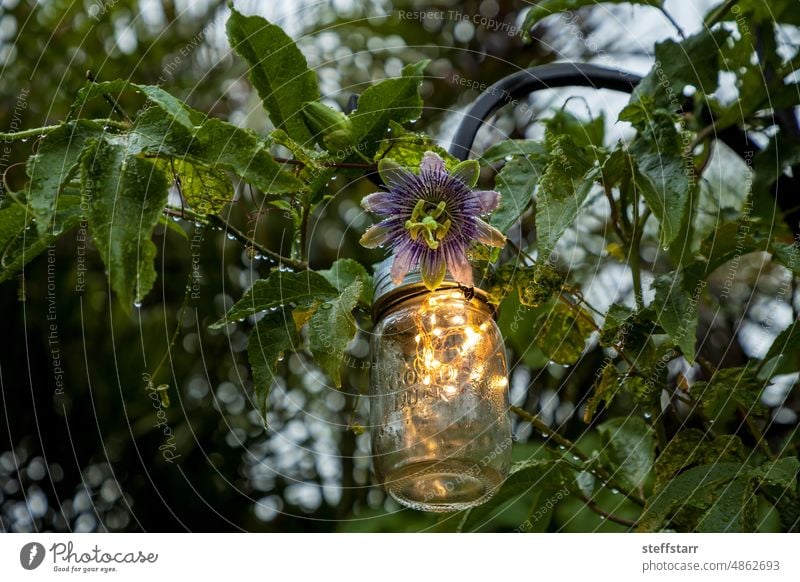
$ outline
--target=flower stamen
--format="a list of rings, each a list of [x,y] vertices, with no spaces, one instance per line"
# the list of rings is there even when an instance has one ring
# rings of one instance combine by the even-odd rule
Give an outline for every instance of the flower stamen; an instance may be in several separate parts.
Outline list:
[[[445,213],[446,207],[446,201],[439,202],[434,208],[427,208],[428,204],[425,200],[418,200],[412,212],[411,218],[406,221],[404,226],[409,233],[412,240],[417,241],[422,234],[424,243],[432,250],[437,250],[439,246],[439,242],[447,235],[451,227],[452,223],[449,218],[441,223],[437,220]]]

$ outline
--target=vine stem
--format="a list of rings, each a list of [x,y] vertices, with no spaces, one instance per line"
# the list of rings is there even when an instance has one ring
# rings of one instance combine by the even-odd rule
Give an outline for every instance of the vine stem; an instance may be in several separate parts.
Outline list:
[[[274,251],[265,247],[256,241],[250,238],[244,233],[217,215],[201,215],[186,209],[179,210],[166,207],[163,211],[164,215],[177,217],[185,220],[198,221],[206,223],[212,223],[220,228],[246,246],[250,246],[259,253],[270,258],[277,263],[282,264],[295,270],[305,270],[309,267],[306,262],[285,257]]]
[[[632,273],[635,301],[638,310],[644,310],[643,288],[642,283],[640,261],[640,244],[645,224],[649,216],[649,207],[645,209],[640,218],[638,210],[638,197],[634,200],[633,207],[633,215],[634,231],[631,238],[630,266]]]
[[[546,435],[559,445],[564,447],[573,455],[577,457],[586,463],[591,463],[592,459],[577,447],[575,443],[564,437],[532,414],[517,406],[511,406],[510,410],[533,426],[537,430]],[[595,471],[598,477],[604,482],[623,493],[626,497],[643,508],[645,504],[645,500],[635,494],[628,491],[623,487],[601,466],[596,466]]]
[[[726,0],[716,11],[706,24],[707,27],[710,28],[719,22],[730,10],[736,3],[737,5],[738,0]]]
[[[627,241],[627,240],[622,229],[617,206],[614,200],[611,188],[606,186],[604,189],[605,194],[610,206],[611,220],[614,230],[624,245]]]
[[[215,224],[244,244],[253,248],[259,253],[269,257],[280,264],[287,266],[296,270],[307,270],[308,264],[304,261],[285,257],[280,254],[265,247],[249,237],[244,233],[217,215],[208,215],[209,221]]]
[[[632,520],[618,516],[603,509],[593,500],[583,494],[578,495],[584,503],[590,510],[608,520],[609,521],[631,528],[636,527],[638,522],[634,520]]]
[[[576,301],[574,304],[564,293],[559,293],[558,299],[567,306],[579,317],[591,325],[594,331],[601,333],[602,329],[597,323],[582,310],[580,308],[577,302],[582,302],[593,310],[599,313],[596,309],[590,306],[586,301],[576,297],[570,297]],[[614,350],[626,361],[634,372],[636,369],[635,362],[626,354],[621,345],[618,344],[613,346]]]
[[[738,408],[743,417],[746,425],[749,431],[755,440],[758,446],[769,459],[774,461],[776,458],[769,446],[763,433],[755,423],[751,416],[741,407]]]
[[[63,126],[63,124],[52,125],[15,132],[8,133],[0,132],[0,142],[4,142],[8,143],[16,141],[26,140],[32,138],[40,138],[57,129]],[[129,124],[115,120],[109,119],[92,119],[91,122],[113,127],[117,129],[125,130],[130,129]]]
[[[706,140],[716,134],[718,127],[713,123],[705,126],[698,131],[694,139],[684,150],[684,155],[688,156],[692,155],[695,149]]]
[[[685,33],[681,27],[668,11],[660,4],[656,6],[656,7],[670,23],[675,29],[678,33],[681,39],[686,39]]]

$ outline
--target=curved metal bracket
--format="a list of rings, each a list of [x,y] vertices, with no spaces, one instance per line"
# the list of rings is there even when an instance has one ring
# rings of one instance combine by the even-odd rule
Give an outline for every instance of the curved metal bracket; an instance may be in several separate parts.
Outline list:
[[[465,113],[448,151],[455,157],[462,160],[468,159],[477,133],[487,119],[500,108],[540,90],[574,86],[590,87],[596,89],[606,89],[630,93],[641,80],[640,76],[620,70],[584,63],[558,63],[532,67],[505,77],[485,90]]]

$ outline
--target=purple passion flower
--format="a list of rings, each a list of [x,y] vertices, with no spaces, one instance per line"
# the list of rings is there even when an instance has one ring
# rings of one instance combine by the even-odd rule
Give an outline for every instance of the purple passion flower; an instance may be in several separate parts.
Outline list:
[[[387,190],[365,196],[361,204],[366,210],[385,217],[379,223],[370,227],[361,238],[361,244],[368,248],[390,246],[394,254],[391,270],[392,280],[398,285],[408,272],[419,265],[423,282],[428,289],[434,290],[441,284],[448,270],[455,281],[465,286],[472,286],[472,269],[467,257],[467,249],[475,241],[496,247],[504,247],[506,236],[480,218],[498,207],[500,195],[495,191],[472,190],[479,178],[479,163],[474,160],[463,161],[456,166],[451,173],[446,170],[443,158],[432,152],[425,152],[417,175],[392,160],[384,159],[379,162],[378,169]]]

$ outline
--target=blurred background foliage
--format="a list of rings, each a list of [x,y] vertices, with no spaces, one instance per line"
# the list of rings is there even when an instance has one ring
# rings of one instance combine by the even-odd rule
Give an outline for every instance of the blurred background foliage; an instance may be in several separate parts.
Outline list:
[[[294,353],[283,362],[283,376],[271,394],[267,433],[250,399],[245,333],[207,329],[266,269],[219,231],[205,231],[199,249],[166,226],[158,236],[157,288],[130,317],[111,298],[98,256],[86,253],[86,292],[77,295],[76,239],[70,236],[25,268],[24,276],[0,287],[6,329],[0,359],[3,405],[0,434],[0,529],[10,531],[237,531],[414,531],[449,528],[435,516],[398,508],[371,479],[368,437],[357,428],[366,422],[366,402],[357,395],[366,390],[368,349],[365,332],[349,348],[354,364],[346,369],[345,390],[337,392],[308,357]],[[429,1],[339,0],[271,3],[236,1],[239,10],[259,13],[283,26],[296,40],[317,74],[324,97],[340,106],[374,80],[398,75],[404,63],[432,59],[422,91],[426,106],[420,125],[447,145],[463,110],[485,86],[526,66],[567,59],[611,64],[643,74],[651,66],[653,42],[675,33],[659,13],[640,7],[606,7],[544,22],[531,45],[508,31],[520,26],[527,3],[507,0]],[[231,53],[223,30],[228,11],[224,2],[132,0],[3,0],[0,10],[0,129],[39,127],[63,119],[88,70],[99,80],[122,78],[144,84],[159,84],[197,109],[261,132],[270,124],[247,80],[245,64]],[[604,354],[596,341],[577,365],[569,369],[549,362],[528,345],[534,314],[517,327],[509,324],[515,308],[507,305],[501,322],[512,354],[511,400],[561,430],[588,454],[597,446],[598,433],[588,433],[577,406],[585,399]],[[759,257],[746,260],[733,289],[748,310],[726,314],[726,324],[705,330],[712,360],[732,367],[765,352],[773,336],[763,337],[762,323],[770,318],[778,330],[791,320],[793,295],[781,303],[774,300],[786,273],[762,270]],[[361,248],[357,240],[370,221],[357,204],[370,185],[348,185],[314,216],[310,253],[313,268],[325,268],[340,256],[375,263],[382,253]],[[528,114],[504,109],[478,137],[478,151],[503,137],[541,137],[542,127],[531,120],[566,103],[577,114],[615,118],[627,97],[604,91],[546,91],[531,99]],[[594,305],[606,306],[633,293],[618,286],[624,271],[605,242],[607,216],[590,208],[580,241],[570,251],[571,276],[591,283],[583,290]],[[557,498],[531,528],[546,531],[623,531],[626,527],[605,521],[577,498]],[[742,207],[736,193],[747,168],[722,146],[709,166],[704,187],[720,207]],[[272,248],[288,248],[281,213],[250,213],[249,191],[241,190],[228,218],[237,225],[256,225],[259,240]],[[776,438],[796,427],[799,407],[793,379],[766,392]],[[478,528],[492,532],[513,529],[528,513],[533,500],[527,497]],[[544,439],[523,422],[515,427],[516,459],[541,457]],[[478,14],[509,26],[494,31],[463,19],[403,17],[401,10]],[[714,2],[666,3],[683,27],[699,27],[701,14]],[[199,262],[203,286],[179,319],[193,259]],[[16,163],[32,152],[15,151],[2,163],[12,190],[25,179]],[[167,384],[169,402],[149,398],[147,378],[166,357],[154,385]],[[619,516],[635,517],[636,511],[603,490],[596,503],[609,503]],[[63,370],[63,394],[56,390],[52,350],[57,348]],[[777,529],[777,518],[762,506],[761,529]],[[98,100],[85,115],[108,116],[110,106]],[[630,130],[622,125],[607,128],[609,144]],[[657,236],[651,236],[641,256],[658,256]],[[797,32],[789,29],[780,42],[795,51]],[[458,78],[470,79],[471,89],[453,82]],[[175,459],[170,463],[164,456],[166,442]],[[190,239],[195,233],[190,225],[181,227]],[[625,415],[626,402],[614,404]]]

